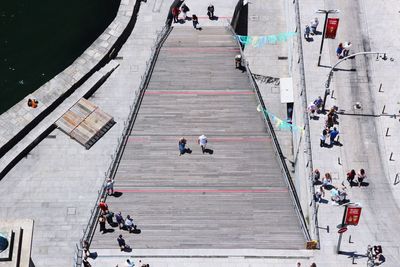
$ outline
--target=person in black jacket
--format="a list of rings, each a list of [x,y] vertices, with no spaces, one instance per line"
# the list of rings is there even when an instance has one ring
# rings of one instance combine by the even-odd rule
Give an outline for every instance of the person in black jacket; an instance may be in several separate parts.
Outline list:
[[[207,14],[210,20],[212,20],[214,17],[214,6],[211,4],[210,4],[207,9]]]

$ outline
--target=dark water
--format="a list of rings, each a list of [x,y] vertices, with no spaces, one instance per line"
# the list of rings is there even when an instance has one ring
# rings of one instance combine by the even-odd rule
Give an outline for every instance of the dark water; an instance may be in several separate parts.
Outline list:
[[[56,0],[0,0],[0,114],[8,109],[27,95],[35,90],[67,67],[89,47],[114,19],[118,10],[120,0],[70,0],[66,1]]]

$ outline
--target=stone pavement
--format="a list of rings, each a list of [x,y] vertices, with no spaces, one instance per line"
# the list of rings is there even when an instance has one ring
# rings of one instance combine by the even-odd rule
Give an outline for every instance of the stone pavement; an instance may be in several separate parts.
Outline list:
[[[57,130],[40,144],[1,181],[0,198],[2,205],[0,216],[8,219],[29,217],[35,219],[32,259],[36,266],[71,266],[74,246],[82,235],[81,230],[86,224],[93,205],[115,148],[134,97],[134,91],[138,88],[156,31],[162,28],[170,1],[148,0],[141,10],[137,26],[118,56],[120,66],[90,100],[99,105],[116,119],[117,123],[89,152]],[[344,235],[342,250],[351,253],[364,254],[368,244],[382,244],[387,261],[383,266],[398,266],[400,256],[397,227],[399,223],[399,185],[393,186],[394,175],[399,171],[397,162],[399,150],[399,121],[386,117],[373,118],[339,115],[342,147],[319,148],[319,136],[323,122],[323,117],[318,121],[311,121],[311,137],[313,149],[314,167],[320,169],[322,173],[328,171],[333,175],[335,185],[340,185],[348,169],[364,167],[367,171],[369,187],[347,189],[352,201],[361,203],[364,207],[359,226],[350,228]],[[341,10],[339,31],[336,40],[326,40],[321,64],[331,66],[336,62],[335,49],[339,41],[351,40],[354,44],[351,51],[381,50],[388,53],[388,58],[393,57],[394,61],[377,61],[371,56],[366,60],[362,57],[342,63],[340,67],[344,69],[357,68],[356,72],[336,71],[331,88],[335,90],[335,99],[328,98],[328,107],[335,104],[348,112],[368,114],[379,114],[385,104],[387,113],[399,113],[399,93],[395,87],[399,82],[398,68],[399,50],[399,3],[395,0],[380,1],[378,9],[376,1],[366,0],[362,2],[341,0],[334,3],[311,0],[305,0],[300,2],[302,29],[315,16],[320,17],[320,29],[324,17],[313,12],[319,8],[331,9],[336,8]],[[341,221],[342,207],[331,205],[330,201],[319,206],[320,227],[330,226],[330,232],[321,229],[321,250],[315,252],[315,262],[321,266],[351,266],[351,258],[347,255],[335,255],[335,247],[338,236],[335,226]],[[236,259],[145,258],[152,264],[165,264],[164,266],[191,266],[233,265],[270,266],[295,266],[296,259],[285,259]],[[324,85],[329,69],[317,66],[320,36],[314,36],[314,42],[307,43],[303,40],[306,71],[308,103],[323,93]],[[215,3],[216,15],[230,17],[233,12],[234,0]],[[125,258],[111,252],[100,261],[106,266],[123,262]],[[204,10],[208,3],[201,1],[187,1],[191,11]],[[312,262],[307,256],[299,259],[305,267]],[[363,109],[354,112],[353,107],[355,102],[361,102]],[[366,259],[361,257],[355,261],[359,264],[365,264]],[[266,16],[273,18],[276,10],[272,9]],[[390,127],[390,136],[385,137],[386,127]],[[377,92],[381,82],[384,93]],[[207,19],[200,18],[200,23],[207,24]],[[394,151],[393,161],[387,160]],[[353,243],[347,242],[351,234]],[[265,61],[265,68],[272,66]],[[338,165],[338,156],[342,165]]]
[[[400,145],[398,137],[399,118],[358,116],[362,114],[380,114],[385,104],[387,113],[399,113],[398,97],[399,93],[394,91],[394,87],[400,80],[396,72],[399,68],[397,62],[376,60],[376,56],[359,56],[354,59],[348,60],[338,66],[341,70],[335,71],[331,87],[334,91],[334,98],[328,97],[326,107],[338,106],[340,110],[354,115],[339,115],[340,142],[344,145],[330,148],[320,148],[319,139],[326,118],[321,114],[318,120],[311,120],[310,125],[314,168],[320,169],[321,173],[330,172],[333,177],[333,184],[339,187],[344,180],[350,201],[362,204],[363,209],[359,225],[355,227],[351,225],[344,235],[341,250],[346,253],[337,257],[335,253],[338,237],[336,225],[341,223],[344,207],[331,204],[330,192],[326,191],[326,203],[319,203],[319,227],[329,226],[330,232],[320,228],[321,250],[316,253],[316,262],[328,267],[333,260],[347,266],[351,266],[351,255],[356,255],[356,263],[365,264],[366,260],[363,256],[368,244],[382,244],[386,262],[383,266],[397,266],[400,261],[400,235],[397,228],[400,223],[398,194],[399,188],[393,185],[394,174],[398,171],[394,163],[388,160],[391,150],[398,156]],[[323,4],[313,0],[300,1],[302,29],[315,17],[319,17],[321,32],[324,16],[315,14],[316,9],[339,9],[340,13],[331,17],[340,17],[339,30],[335,40],[326,39],[321,62],[322,67],[317,67],[318,55],[321,35],[313,36],[314,41],[306,42],[303,38],[303,49],[305,65],[308,103],[324,93],[324,86],[329,70],[326,66],[331,66],[338,61],[335,51],[339,42],[349,41],[353,43],[350,53],[366,51],[378,51],[387,52],[389,57],[399,58],[399,41],[384,34],[389,25],[399,25],[400,17],[392,11],[399,1],[390,1],[380,2],[378,9],[375,1],[337,1]],[[346,173],[353,168],[358,172],[360,168],[366,169],[368,186],[350,188],[346,180]],[[378,93],[380,82],[384,82],[384,93]],[[385,129],[391,127],[391,137],[385,137]],[[356,102],[361,102],[362,109],[357,111],[354,107]],[[347,71],[354,68],[357,71]],[[398,32],[398,27],[393,29]]]
[[[165,22],[165,17],[170,3],[164,1],[162,10],[155,8],[155,1],[148,1],[147,4],[142,3],[142,8],[135,29],[119,53],[114,63],[121,64],[112,75],[90,99],[113,117],[117,123],[89,151],[57,129],[31,151],[28,156],[19,162],[0,182],[0,201],[2,205],[0,212],[0,217],[9,219],[26,218],[31,218],[35,220],[32,255],[33,263],[37,266],[72,266],[75,245],[82,237],[82,231],[86,225],[90,216],[90,210],[94,205],[99,190],[104,181],[104,174],[107,170],[128,116],[130,107],[134,101],[135,92],[138,88],[153,46],[157,31],[161,30]]]

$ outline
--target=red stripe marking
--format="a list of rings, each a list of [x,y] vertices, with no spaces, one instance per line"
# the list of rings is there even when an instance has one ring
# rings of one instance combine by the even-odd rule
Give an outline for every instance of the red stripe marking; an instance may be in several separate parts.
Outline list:
[[[205,90],[203,91],[146,91],[145,94],[148,95],[252,95],[256,93],[249,91],[209,91]]]
[[[215,138],[207,139],[211,142],[267,142],[271,141],[271,138],[267,137],[229,137],[225,138]],[[143,143],[150,142],[150,137],[129,137],[127,142],[136,142]],[[176,141],[180,138],[176,137],[162,137],[157,140],[162,140],[169,141],[174,140]],[[187,138],[187,140],[193,142],[197,142],[197,138]]]
[[[283,193],[288,192],[288,188],[276,188],[272,189],[124,189],[118,190],[115,192],[130,193]]]

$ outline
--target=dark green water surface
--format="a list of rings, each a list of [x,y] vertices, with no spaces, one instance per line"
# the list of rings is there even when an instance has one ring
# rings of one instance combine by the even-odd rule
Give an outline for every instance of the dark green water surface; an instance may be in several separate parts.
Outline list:
[[[120,0],[70,0],[66,1],[56,0],[0,0],[0,114],[15,104],[66,68],[89,47],[114,19],[118,10]]]

